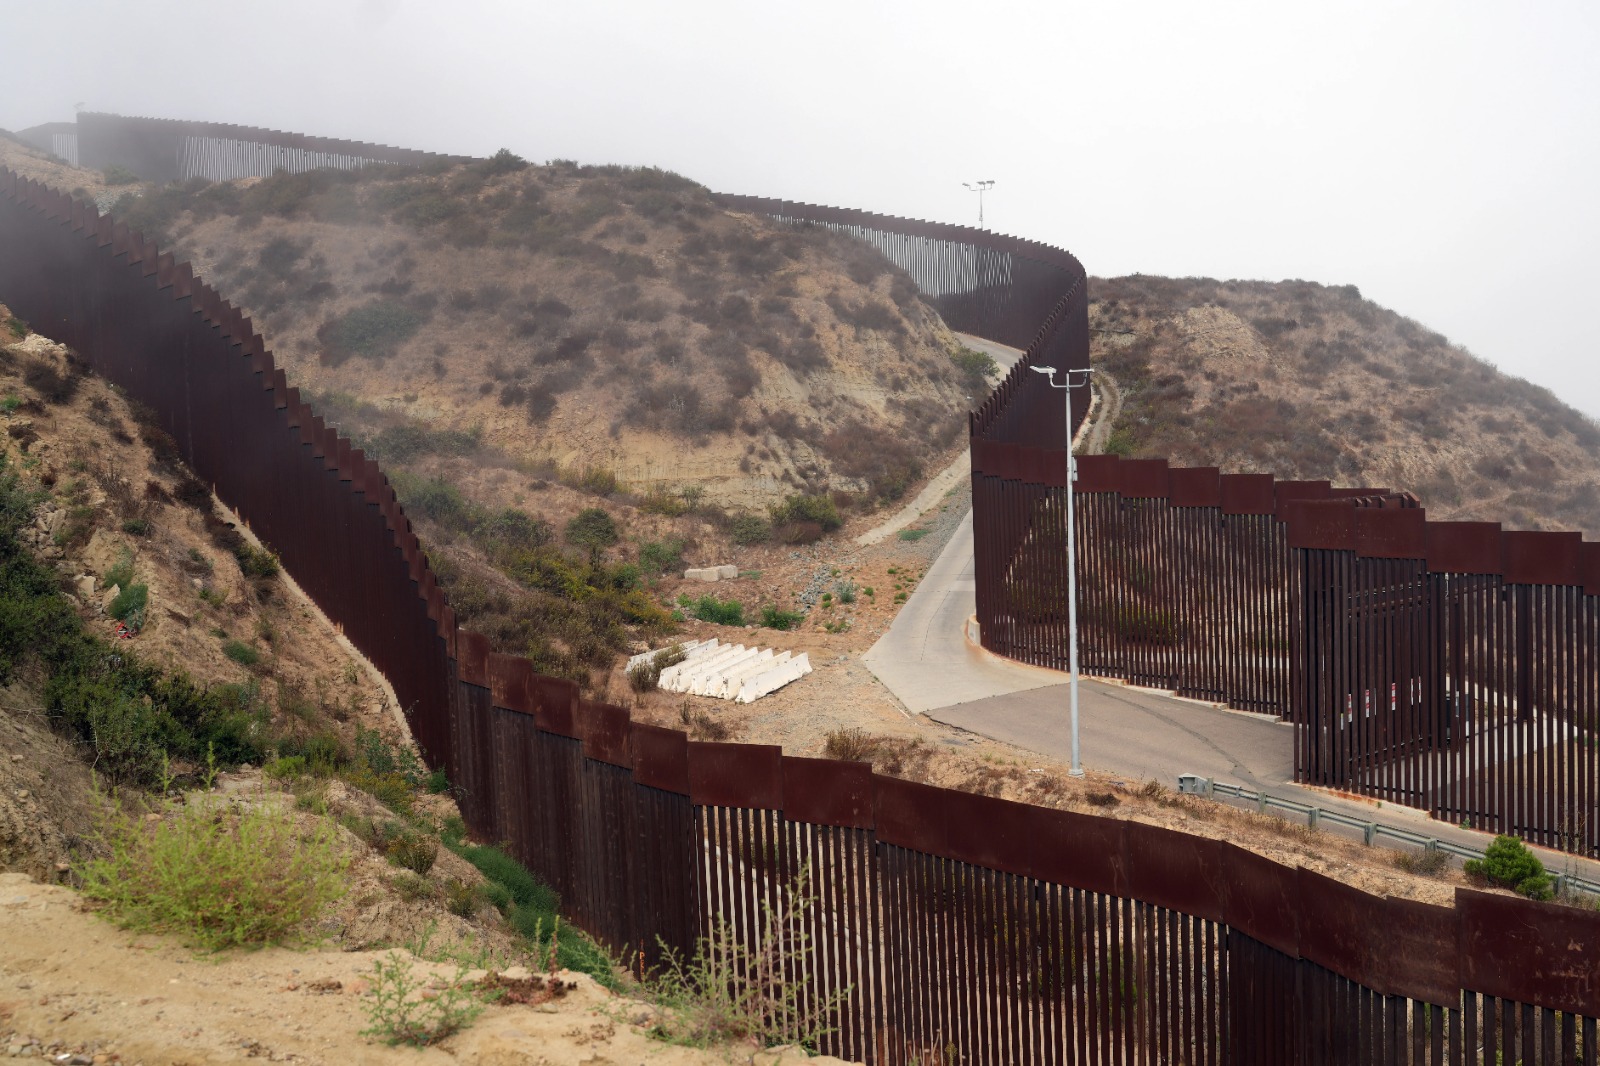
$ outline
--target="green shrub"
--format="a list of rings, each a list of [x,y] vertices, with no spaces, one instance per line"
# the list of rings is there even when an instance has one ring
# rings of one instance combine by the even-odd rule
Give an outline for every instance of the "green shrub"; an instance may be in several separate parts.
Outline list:
[[[235,639],[230,639],[224,643],[222,650],[225,656],[236,663],[246,667],[254,667],[259,661],[260,656],[257,649],[250,645]]]
[[[516,172],[529,166],[528,161],[506,148],[501,148],[490,157],[479,164],[478,168],[481,173],[492,176]]]
[[[910,528],[900,530],[897,535],[899,540],[907,542],[915,542],[927,536],[930,531],[926,528]]]
[[[662,541],[647,542],[640,547],[639,560],[641,569],[650,574],[657,574],[671,572],[681,568],[683,563],[682,554],[686,544],[681,538],[669,537]]]
[[[280,757],[267,764],[263,769],[263,774],[269,778],[292,781],[306,774],[307,770],[305,756],[295,755],[296,756]]]
[[[631,687],[637,692],[653,691],[658,685],[662,671],[685,660],[688,654],[680,643],[670,647],[659,650],[649,658],[628,670],[627,675]]]
[[[1493,884],[1508,888],[1536,900],[1547,900],[1553,896],[1552,880],[1546,873],[1542,863],[1523,841],[1513,836],[1499,834],[1487,849],[1483,860],[1469,860],[1464,863],[1464,870],[1470,876],[1481,877]]]
[[[791,630],[802,623],[806,617],[803,613],[785,611],[772,604],[768,604],[761,607],[760,618],[760,625],[767,628],[785,631]]]
[[[855,602],[857,597],[857,587],[853,581],[844,580],[836,583],[835,587],[839,600],[847,605]]]
[[[437,769],[429,773],[425,783],[426,790],[431,794],[438,795],[449,791],[450,785],[445,769]]]
[[[743,605],[737,601],[721,601],[708,594],[695,600],[685,595],[681,595],[678,602],[688,615],[699,620],[727,626],[744,626]]]
[[[429,1046],[469,1026],[482,1012],[483,1006],[463,983],[464,971],[458,972],[455,978],[441,989],[427,989],[428,979],[415,974],[412,964],[395,951],[383,959],[375,960],[368,997],[362,1006],[370,1024],[360,1034],[380,1039],[390,1046],[405,1045],[419,1048]]]
[[[203,949],[279,942],[344,894],[348,858],[339,850],[331,827],[324,821],[308,832],[298,828],[293,812],[262,805],[239,812],[194,803],[178,808],[160,822],[122,811],[109,815],[96,832],[102,855],[79,867],[85,895],[105,903],[107,917],[127,928],[177,933]]]
[[[105,184],[112,186],[124,185],[137,183],[139,179],[135,173],[122,166],[113,164],[105,168],[101,173]]]
[[[132,584],[134,574],[132,553],[124,549],[119,555],[118,561],[106,573],[103,580],[106,587],[117,586],[121,588],[126,588]]]
[[[729,522],[729,534],[734,543],[740,545],[752,545],[768,541],[772,535],[771,523],[755,514],[744,513],[733,516]]]
[[[591,507],[581,511],[570,520],[565,529],[566,540],[573,545],[589,549],[593,553],[597,553],[617,543],[619,537],[615,519],[603,508]]]
[[[843,523],[831,495],[791,495],[781,504],[773,506],[773,521],[787,523],[816,523],[825,532],[836,531]]]
[[[476,914],[481,898],[477,886],[453,879],[446,884],[444,893],[446,909],[459,917],[470,919]]]
[[[148,535],[150,530],[150,524],[147,520],[139,518],[124,521],[121,527],[124,532],[131,535],[143,537]]]
[[[143,584],[132,584],[122,589],[109,606],[108,611],[113,618],[126,623],[134,629],[140,628],[143,623],[148,604],[148,587]]]
[[[278,558],[269,551],[245,543],[234,553],[242,571],[247,577],[264,578],[273,578],[279,573],[280,565]]]
[[[437,840],[412,832],[405,832],[388,842],[385,854],[387,859],[396,866],[410,870],[419,875],[426,875],[432,868],[437,858],[438,846]]]
[[[397,875],[389,884],[403,902],[410,903],[433,899],[436,893],[434,886],[427,878],[412,871],[406,871]]]
[[[378,299],[349,311],[342,317],[328,320],[318,329],[317,338],[323,348],[323,361],[334,366],[352,356],[381,359],[393,354],[401,344],[415,334],[428,317],[414,308],[390,299]]]

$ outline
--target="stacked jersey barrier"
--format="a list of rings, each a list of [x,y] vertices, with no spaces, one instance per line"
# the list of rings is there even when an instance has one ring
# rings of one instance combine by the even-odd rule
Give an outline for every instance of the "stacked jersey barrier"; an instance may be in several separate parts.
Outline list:
[[[77,115],[75,164],[98,170],[117,165],[149,181],[162,182],[200,178],[216,181],[271,175],[280,170],[293,174],[320,168],[353,169],[372,164],[414,166],[451,162],[460,158],[410,149],[221,123],[148,118],[88,112]]]
[[[798,918],[815,951],[790,960],[792,978],[809,978],[799,1010],[816,1013],[835,991],[850,990],[823,1020],[835,1028],[820,1050],[872,1062],[1089,1063],[1589,1063],[1600,1055],[1600,914],[1460,888],[1450,908],[1381,897],[1252,854],[1229,843],[1117,819],[1052,810],[878,776],[866,764],[788,757],[772,746],[691,742],[682,732],[633,723],[624,710],[583,700],[570,683],[536,675],[527,659],[490,654],[484,637],[458,630],[383,474],[301,402],[248,322],[186,267],[92,209],[0,169],[0,300],[154,410],[193,467],[263,538],[310,595],[394,683],[428,763],[447,768],[474,836],[500,842],[561,891],[566,913],[631,963],[658,960],[660,943],[683,951],[720,921],[749,942],[803,871],[816,904]],[[1336,539],[1338,519],[1318,514],[1318,551],[1361,553]]]

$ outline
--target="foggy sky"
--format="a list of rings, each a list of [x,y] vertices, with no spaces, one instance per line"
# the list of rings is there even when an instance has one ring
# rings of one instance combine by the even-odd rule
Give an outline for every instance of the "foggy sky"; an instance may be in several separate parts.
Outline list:
[[[483,156],[504,145],[529,158],[660,165],[715,188],[973,225],[978,206],[961,182],[994,179],[984,210],[990,227],[1071,249],[1092,273],[1310,280],[1346,285],[1441,332],[1507,371],[1546,385],[1590,415],[1600,415],[1600,374],[1590,308],[1600,284],[1600,12],[1583,3],[1167,3],[739,2],[728,0],[419,3],[414,0],[285,0],[227,3],[0,0],[6,55],[0,66],[0,127],[17,129],[91,110],[231,122]]]

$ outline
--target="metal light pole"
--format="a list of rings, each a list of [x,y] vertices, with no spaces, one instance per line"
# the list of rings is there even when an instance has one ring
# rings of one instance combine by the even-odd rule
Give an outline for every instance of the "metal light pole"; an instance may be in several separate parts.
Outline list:
[[[984,229],[983,195],[997,183],[993,180],[982,180],[973,183],[963,182],[964,187],[978,194],[979,202],[979,219],[980,229]]]
[[[1068,370],[1065,383],[1056,384],[1056,367],[1032,366],[1034,372],[1048,375],[1050,387],[1064,390],[1066,395],[1065,424],[1065,439],[1067,470],[1067,532],[1068,586],[1071,755],[1070,777],[1083,777],[1080,755],[1079,724],[1079,685],[1078,640],[1076,613],[1075,497],[1076,467],[1072,446],[1071,396],[1074,388],[1088,385],[1093,369]],[[1083,374],[1083,381],[1075,383],[1072,376],[1077,373]]]

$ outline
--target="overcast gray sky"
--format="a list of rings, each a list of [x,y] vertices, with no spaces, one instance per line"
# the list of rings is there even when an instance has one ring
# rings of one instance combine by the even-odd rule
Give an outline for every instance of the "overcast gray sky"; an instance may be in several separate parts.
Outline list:
[[[83,0],[0,0],[7,56],[0,66],[0,126],[15,129],[89,110],[217,120],[480,155],[505,145],[530,158],[664,165],[722,191],[747,192],[971,224],[978,206],[962,181],[994,179],[985,211],[990,227],[1069,248],[1096,274],[1146,273],[1349,283],[1510,371],[1546,385],[1591,415],[1600,415],[1600,369],[1590,307],[1600,286],[1600,6],[1580,3],[1053,2],[736,2],[732,0],[515,2]]]

